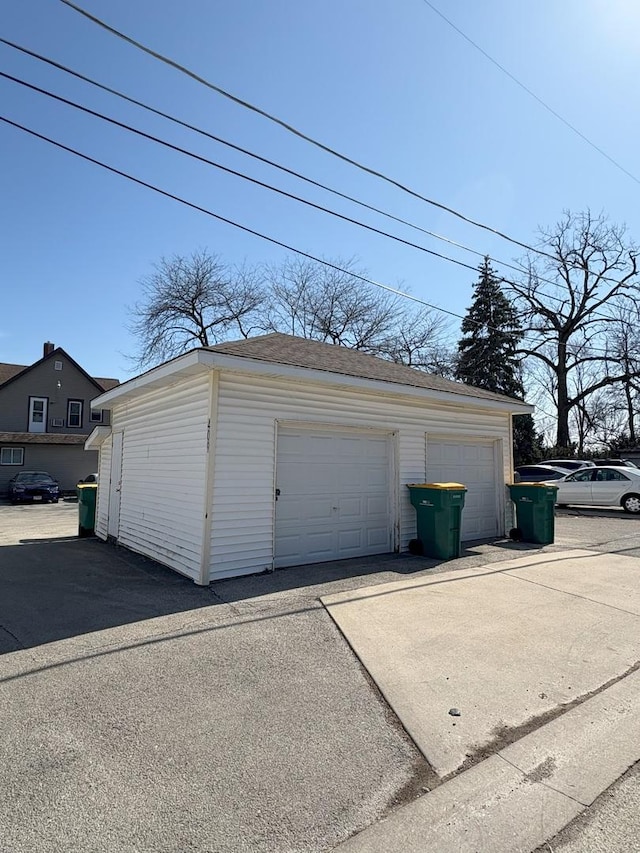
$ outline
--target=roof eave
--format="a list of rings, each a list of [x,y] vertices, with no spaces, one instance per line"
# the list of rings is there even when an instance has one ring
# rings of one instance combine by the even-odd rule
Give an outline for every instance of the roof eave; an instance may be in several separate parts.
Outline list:
[[[163,384],[177,374],[186,374],[195,373],[205,369],[209,366],[203,359],[204,350],[193,350],[187,353],[150,370],[138,376],[126,381],[95,398],[91,402],[91,409],[105,409],[110,410],[114,404],[135,396],[142,390],[150,390]]]
[[[111,433],[111,427],[103,425],[101,426],[96,426],[84,443],[84,450],[94,450],[99,448],[99,447]]]
[[[177,374],[195,373],[203,369],[210,368],[239,373],[286,378],[296,381],[309,381],[320,384],[364,390],[379,394],[420,398],[451,405],[455,404],[469,406],[475,409],[499,411],[518,415],[532,413],[535,408],[526,403],[506,398],[490,399],[452,391],[442,391],[381,380],[370,379],[316,369],[218,353],[201,349],[192,351],[160,366],[109,391],[92,401],[92,407],[108,409],[115,403],[136,395],[141,390],[159,386]]]

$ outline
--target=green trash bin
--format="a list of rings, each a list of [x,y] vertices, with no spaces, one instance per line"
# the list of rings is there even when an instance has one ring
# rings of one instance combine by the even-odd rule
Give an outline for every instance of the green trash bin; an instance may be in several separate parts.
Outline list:
[[[554,540],[555,505],[558,487],[550,484],[541,483],[521,483],[509,485],[510,495],[516,509],[516,527],[510,532],[511,538],[538,544],[552,544]]]
[[[428,483],[426,484],[408,484],[411,502],[417,512],[417,538],[409,543],[409,550],[413,553],[445,560],[459,557],[461,549],[461,522],[467,488],[460,483]]]
[[[95,525],[96,498],[98,485],[95,483],[81,483],[76,486],[76,491],[78,499],[79,515],[79,523],[78,536],[85,537],[93,534]]]

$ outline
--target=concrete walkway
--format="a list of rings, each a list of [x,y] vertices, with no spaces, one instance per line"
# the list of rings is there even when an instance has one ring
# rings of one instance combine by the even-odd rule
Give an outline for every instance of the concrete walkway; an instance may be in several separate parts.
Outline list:
[[[323,603],[444,784],[342,845],[346,853],[398,850],[529,852],[569,822],[640,758],[640,673],[635,670],[640,657],[640,563],[636,558],[584,551],[532,555],[485,568],[398,582],[323,598]],[[448,713],[456,707],[461,716]]]

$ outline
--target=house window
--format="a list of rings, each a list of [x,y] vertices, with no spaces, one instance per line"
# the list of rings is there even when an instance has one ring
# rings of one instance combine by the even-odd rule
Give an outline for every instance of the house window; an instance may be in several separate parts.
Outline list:
[[[103,410],[91,410],[90,416],[90,420],[93,422],[102,423],[103,419]]]
[[[0,465],[13,465],[20,466],[24,464],[24,448],[2,447],[0,450]]]
[[[82,426],[83,402],[78,400],[68,400],[67,425],[70,428],[81,428]]]
[[[61,361],[56,360],[55,362],[54,360],[54,369],[57,371],[62,371],[63,367],[63,362]]]

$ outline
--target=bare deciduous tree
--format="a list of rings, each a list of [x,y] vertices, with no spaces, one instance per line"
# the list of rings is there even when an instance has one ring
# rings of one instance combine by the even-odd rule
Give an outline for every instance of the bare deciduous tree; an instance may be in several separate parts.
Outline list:
[[[230,268],[215,255],[203,250],[188,256],[175,255],[169,258],[162,258],[149,276],[142,280],[144,298],[131,309],[132,320],[130,330],[138,340],[138,355],[133,359],[137,367],[146,367],[180,354],[195,346],[208,346],[225,339],[231,334],[248,337],[256,327],[265,298],[261,281],[255,270],[245,266]]]
[[[138,367],[146,367],[180,354],[195,346],[208,346],[233,336],[249,337],[257,332],[276,331],[355,349],[444,375],[451,374],[452,355],[444,342],[448,322],[425,310],[412,310],[401,297],[380,291],[360,280],[354,261],[336,261],[333,267],[295,257],[288,258],[281,264],[268,267],[229,267],[207,251],[199,251],[188,257],[176,256],[162,260],[142,283],[144,298],[132,310],[133,322],[129,328],[137,338],[139,354],[134,360]]]
[[[396,362],[447,375],[452,373],[452,353],[445,343],[448,321],[427,310],[414,309],[401,297],[379,291],[360,280],[356,274],[363,274],[352,260],[334,261],[339,270],[294,257],[286,260],[282,265],[269,267],[266,273],[271,299],[268,325],[270,329],[356,349],[383,357]]]
[[[524,266],[525,274],[520,281],[509,285],[523,316],[524,331],[534,333],[539,341],[521,345],[520,353],[529,360],[543,364],[549,378],[557,409],[556,446],[570,447],[570,418],[572,411],[597,390],[625,382],[640,375],[634,366],[622,364],[614,358],[610,337],[617,319],[608,315],[608,308],[617,301],[632,306],[638,298],[638,249],[626,236],[625,228],[611,224],[602,215],[593,217],[589,211],[574,215],[567,212],[555,228],[542,231],[541,247],[549,256],[530,255]],[[594,367],[590,379],[572,387],[573,378],[579,370],[584,377],[586,364]]]

